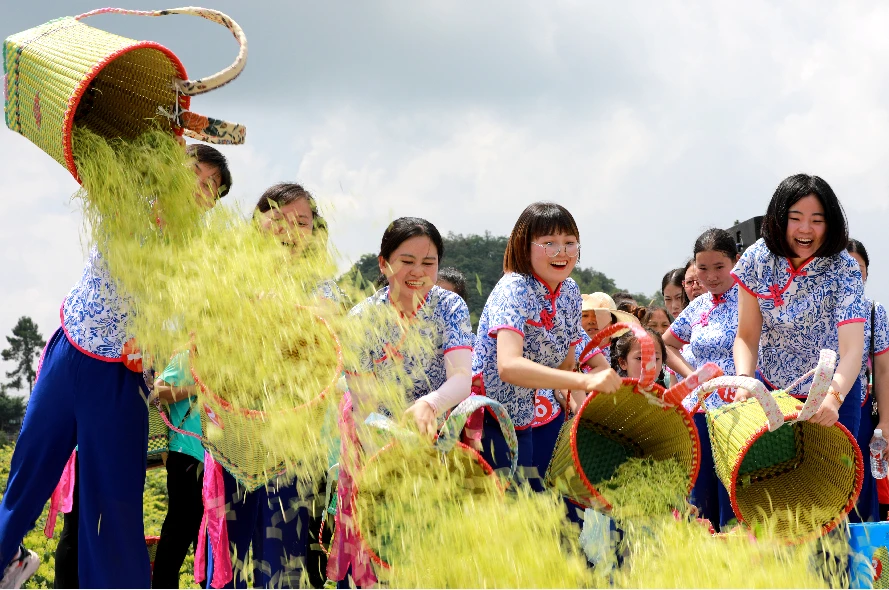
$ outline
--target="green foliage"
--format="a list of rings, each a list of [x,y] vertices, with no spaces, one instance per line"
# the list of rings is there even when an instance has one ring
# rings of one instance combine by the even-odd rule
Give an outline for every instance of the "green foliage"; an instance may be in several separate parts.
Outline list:
[[[10,379],[6,385],[11,389],[22,389],[23,382],[27,382],[29,393],[31,392],[36,375],[36,364],[45,341],[39,332],[36,324],[30,317],[21,316],[12,331],[12,335],[6,337],[10,347],[3,350],[0,355],[4,361],[11,361],[16,363],[16,368],[12,371],[6,373],[6,377]]]
[[[37,553],[41,561],[39,569],[25,584],[24,588],[53,588],[54,584],[55,563],[54,558],[59,536],[62,528],[62,514],[58,519],[53,537],[48,539],[43,532],[48,513],[48,502],[36,523],[23,541],[24,546]],[[147,472],[143,503],[145,531],[145,536],[159,536],[167,510],[166,469],[160,468]],[[199,588],[193,577],[194,552],[190,551],[180,571],[180,588]],[[8,444],[0,447],[0,489],[5,490],[14,445]]]
[[[14,435],[19,430],[25,409],[25,403],[23,398],[19,396],[8,396],[6,386],[0,386],[0,445],[7,443],[7,435]]]

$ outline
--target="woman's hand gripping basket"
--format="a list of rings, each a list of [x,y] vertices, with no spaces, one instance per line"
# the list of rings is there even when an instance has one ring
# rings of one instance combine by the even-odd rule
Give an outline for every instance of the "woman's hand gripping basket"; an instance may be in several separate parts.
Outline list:
[[[132,139],[160,124],[176,134],[214,143],[242,144],[247,130],[242,126],[189,112],[191,96],[204,93],[228,83],[238,76],[246,64],[247,44],[243,31],[229,16],[215,10],[193,7],[157,11],[145,11],[105,8],[72,17],[60,18],[9,37],[4,42],[4,73],[5,121],[10,129],[24,136],[68,169],[75,179],[80,180],[72,151],[72,131],[74,126],[82,126],[107,139]],[[189,81],[184,67],[176,55],[167,48],[154,42],[128,39],[82,24],[81,20],[103,12],[148,16],[183,14],[196,15],[220,24],[229,29],[240,46],[237,58],[231,66],[209,77]]]
[[[517,444],[513,424],[506,411],[495,400],[474,395],[458,405],[444,423],[434,444],[428,445],[413,433],[393,427],[391,421],[374,414],[367,423],[389,430],[395,435],[393,440],[372,456],[357,475],[354,514],[359,534],[372,561],[385,570],[397,565],[401,541],[424,535],[426,531],[414,529],[407,531],[396,530],[401,526],[426,523],[438,504],[432,495],[440,491],[442,502],[461,503],[471,496],[502,495],[504,484],[478,452],[458,440],[469,414],[486,405],[497,418],[510,450],[512,463],[509,480],[516,470]],[[407,499],[406,488],[420,494],[424,497]],[[410,511],[427,511],[413,516]],[[400,518],[386,517],[396,513]]]
[[[668,391],[654,382],[657,377],[654,344],[650,336],[639,326],[617,323],[601,332],[597,341],[589,344],[589,348],[616,333],[632,328],[642,347],[643,369],[640,379],[625,378],[617,392],[609,394],[594,391],[590,393],[574,417],[568,420],[562,428],[544,480],[545,485],[555,489],[581,506],[607,511],[613,508],[596,487],[611,478],[619,466],[630,458],[675,459],[686,469],[689,493],[697,477],[700,461],[700,441],[691,416],[682,406],[681,400],[699,384],[722,373],[716,365],[708,364]]]
[[[706,413],[717,474],[729,493],[734,513],[740,522],[755,527],[765,527],[775,536],[795,542],[821,536],[837,526],[854,506],[862,485],[863,469],[862,455],[852,434],[838,422],[829,428],[808,421],[817,411],[827,395],[836,363],[836,353],[823,349],[816,368],[799,379],[800,383],[814,376],[806,402],[799,411],[799,401],[783,391],[768,392],[760,381],[745,377],[722,377],[706,382],[699,399],[721,387],[741,387],[752,392],[756,399],[729,404]]]

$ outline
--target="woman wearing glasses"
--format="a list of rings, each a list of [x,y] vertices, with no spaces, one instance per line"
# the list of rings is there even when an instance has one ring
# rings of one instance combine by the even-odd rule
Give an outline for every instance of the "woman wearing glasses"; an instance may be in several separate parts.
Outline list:
[[[704,287],[698,279],[698,270],[694,259],[691,259],[686,263],[683,281],[683,288],[686,294],[689,303],[705,292]]]
[[[483,393],[504,405],[517,428],[519,477],[529,478],[532,489],[542,489],[540,482],[532,479],[533,467],[543,471],[547,465],[534,465],[534,441],[535,393],[536,389],[577,390],[582,401],[582,392],[594,391],[615,392],[622,382],[612,369],[587,374],[574,372],[575,348],[581,341],[581,296],[577,284],[569,277],[580,255],[579,231],[573,217],[563,206],[539,201],[530,205],[522,212],[511,233],[504,256],[504,274],[489,296],[480,318],[472,367],[474,376],[480,378]],[[493,417],[485,414],[483,422],[483,456],[496,470],[510,465],[506,441]]]

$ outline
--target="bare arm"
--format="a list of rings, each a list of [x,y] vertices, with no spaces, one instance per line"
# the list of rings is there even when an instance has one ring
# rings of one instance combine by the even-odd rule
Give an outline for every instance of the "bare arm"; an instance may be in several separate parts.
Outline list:
[[[838,393],[844,398],[859,377],[863,352],[864,328],[864,322],[856,322],[842,325],[838,327],[840,361],[831,384],[831,389]],[[833,395],[828,395],[822,403],[817,412],[811,417],[809,421],[829,427],[837,422],[841,402]]]
[[[756,297],[742,288],[738,288],[739,300],[738,304],[739,318],[738,331],[734,343],[733,349],[736,374],[754,377],[758,360],[758,351],[762,328],[762,314]],[[735,401],[743,401],[749,397],[751,393],[739,388],[735,397]]]
[[[182,386],[177,386],[171,385],[161,379],[155,380],[155,392],[158,398],[167,403],[172,403],[186,399],[196,394],[196,386],[192,385]]]
[[[497,336],[498,373],[502,381],[521,387],[536,389],[564,389],[588,391],[597,390],[611,393],[617,390],[621,383],[619,378],[615,373],[606,371],[594,374],[584,374],[562,369],[562,367],[573,367],[574,361],[573,346],[560,368],[547,367],[523,357],[523,336],[510,330],[500,330]]]
[[[681,355],[681,349],[684,345],[669,329],[663,336],[663,340],[666,346],[667,354],[667,364],[671,369],[684,378],[689,376],[694,370]]]

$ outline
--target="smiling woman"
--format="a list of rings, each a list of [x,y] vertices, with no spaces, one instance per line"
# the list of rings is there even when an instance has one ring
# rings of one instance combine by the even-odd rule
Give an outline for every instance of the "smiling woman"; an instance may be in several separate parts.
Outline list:
[[[773,388],[784,388],[815,365],[820,349],[829,349],[839,353],[840,361],[831,384],[830,392],[811,421],[828,427],[839,421],[855,436],[860,422],[860,384],[858,377],[863,350],[863,330],[866,314],[861,273],[857,262],[846,251],[848,232],[845,215],[837,197],[828,183],[816,176],[797,174],[783,180],[773,195],[762,224],[763,238],[746,250],[732,272],[740,285],[738,307],[738,331],[734,346],[734,360],[739,375],[753,376],[755,370],[764,383]],[[748,392],[739,388],[735,399],[739,401],[748,398]],[[805,398],[799,386],[790,394]]]

